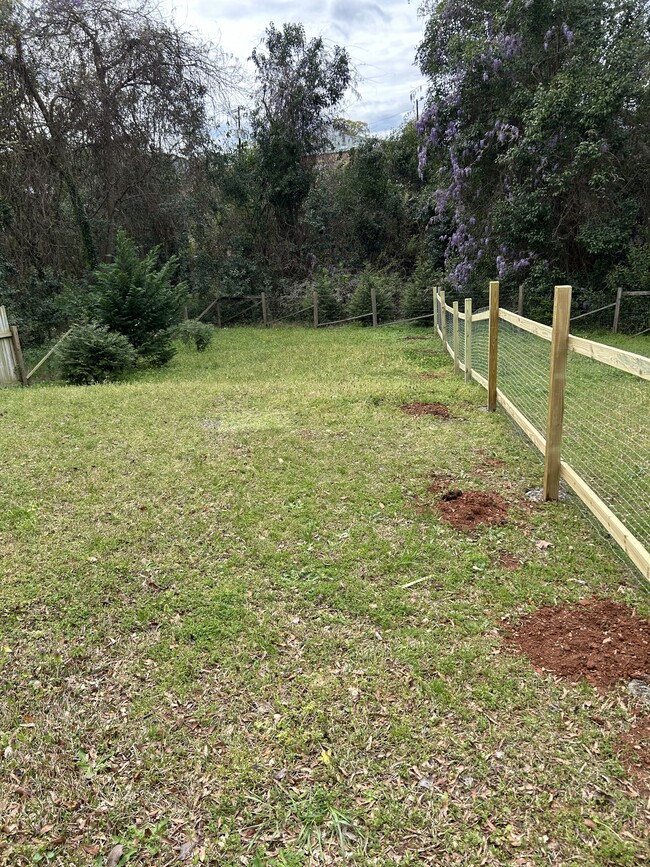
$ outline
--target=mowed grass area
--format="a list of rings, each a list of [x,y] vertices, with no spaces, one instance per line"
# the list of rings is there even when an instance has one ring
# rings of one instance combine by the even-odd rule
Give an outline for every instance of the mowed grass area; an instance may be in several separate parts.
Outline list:
[[[630,604],[647,617],[649,602],[574,504],[531,505],[522,495],[540,482],[541,465],[503,416],[483,413],[484,391],[455,377],[438,341],[403,341],[403,336],[430,332],[400,329],[240,329],[222,330],[207,354],[180,353],[168,369],[122,384],[82,388],[48,387],[0,392],[2,475],[0,614],[0,864],[103,865],[112,846],[122,844],[121,866],[185,863],[264,865],[351,864],[526,864],[633,865],[649,857],[647,804],[617,758],[617,739],[631,721],[623,686],[605,697],[587,686],[558,682],[504,648],[501,637],[521,615],[541,605],[601,594]],[[509,524],[467,535],[440,522],[426,489],[433,473],[449,472],[454,487],[498,490],[512,506]],[[449,403],[452,420],[407,417],[398,407],[413,400]],[[509,571],[498,564],[502,552],[521,559],[521,568]]]

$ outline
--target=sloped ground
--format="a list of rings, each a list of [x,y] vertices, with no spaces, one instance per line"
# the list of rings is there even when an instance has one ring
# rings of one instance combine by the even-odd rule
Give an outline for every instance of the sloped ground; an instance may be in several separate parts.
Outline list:
[[[621,681],[606,693],[541,672],[502,641],[534,609],[590,598],[609,598],[648,618],[648,603],[573,504],[532,506],[523,492],[539,484],[540,466],[502,417],[481,413],[482,391],[453,377],[438,344],[401,341],[427,331],[351,329],[333,331],[232,329],[220,333],[208,354],[179,356],[168,370],[127,384],[79,389],[50,387],[0,393],[0,448],[3,455],[0,600],[0,863],[8,865],[177,864],[635,864],[649,858],[647,796],[620,748],[640,710]],[[440,517],[437,504],[446,490],[498,492],[506,511],[505,523],[458,530]],[[420,402],[448,405],[450,418],[405,415],[399,407]]]

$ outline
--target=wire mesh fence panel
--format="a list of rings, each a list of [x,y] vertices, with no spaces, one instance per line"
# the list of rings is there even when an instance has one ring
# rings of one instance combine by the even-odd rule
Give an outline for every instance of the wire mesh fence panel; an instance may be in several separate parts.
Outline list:
[[[499,390],[514,404],[543,436],[545,435],[548,400],[551,346],[549,342],[502,320],[499,323],[498,348],[498,370],[497,381]]]
[[[487,320],[481,320],[477,322],[472,321],[472,369],[487,379],[488,371],[488,348],[489,324]]]
[[[648,422],[650,418],[650,382],[610,367],[603,363],[570,353],[568,361],[562,452],[563,459],[581,476],[646,549],[650,551],[650,437],[648,433]]]
[[[453,316],[450,312],[445,310],[446,334],[446,340],[449,345],[453,348]]]
[[[459,318],[459,338],[458,336],[459,344],[459,359],[461,363],[465,364],[465,320]]]

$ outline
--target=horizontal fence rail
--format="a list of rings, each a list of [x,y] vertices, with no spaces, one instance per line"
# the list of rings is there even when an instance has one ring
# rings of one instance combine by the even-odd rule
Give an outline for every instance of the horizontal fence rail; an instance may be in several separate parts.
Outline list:
[[[455,371],[483,386],[488,392],[488,410],[493,410],[499,405],[544,457],[544,499],[557,499],[561,478],[587,507],[618,544],[647,581],[650,576],[650,358],[568,334],[571,287],[556,287],[553,328],[499,307],[498,282],[490,283],[490,310],[472,315],[471,299],[466,299],[464,312],[446,303],[444,292],[433,289],[435,331],[454,362]]]

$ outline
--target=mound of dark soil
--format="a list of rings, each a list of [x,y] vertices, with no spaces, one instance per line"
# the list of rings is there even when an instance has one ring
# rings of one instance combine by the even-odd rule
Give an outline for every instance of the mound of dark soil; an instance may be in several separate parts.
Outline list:
[[[447,406],[443,404],[437,403],[415,402],[401,406],[401,410],[405,413],[412,416],[433,415],[443,418],[449,418],[449,410]]]
[[[407,336],[400,339],[410,341],[417,341],[429,340],[433,339],[427,336]]]
[[[507,642],[510,646],[527,655],[535,666],[575,682],[584,679],[594,686],[603,687],[611,685],[618,681],[644,677],[650,673],[650,622],[637,616],[624,605],[609,600],[587,599],[573,605],[547,606],[526,617]]]
[[[508,516],[508,507],[502,496],[495,492],[448,490],[440,499],[437,505],[440,516],[457,529],[470,530],[482,525],[487,526],[504,524]]]
[[[438,379],[447,378],[448,374],[444,373],[430,373],[424,372],[419,374],[420,378],[427,380],[431,380]]]

